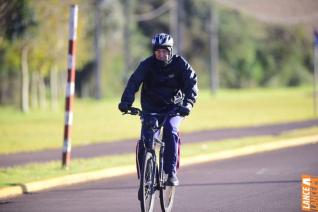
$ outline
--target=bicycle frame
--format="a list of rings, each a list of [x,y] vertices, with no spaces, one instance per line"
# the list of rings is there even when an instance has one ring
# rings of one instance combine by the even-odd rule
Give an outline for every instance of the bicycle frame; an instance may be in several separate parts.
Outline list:
[[[159,150],[159,167],[158,171],[159,181],[158,189],[163,188],[164,188],[163,167],[163,158],[165,147],[165,143],[160,140],[156,138],[154,140],[156,144],[158,144],[160,149]]]
[[[145,153],[143,162],[142,167],[140,182],[141,195],[140,200],[142,212],[143,211],[151,212],[153,209],[155,191],[157,190],[160,191],[160,200],[162,211],[167,212],[171,211],[174,196],[175,188],[170,186],[167,186],[171,189],[166,190],[163,167],[163,157],[165,149],[165,143],[158,138],[154,137],[150,146],[150,148],[145,146]],[[179,114],[174,110],[164,114],[151,114],[149,115],[165,116],[161,122],[158,126],[153,126],[153,130],[160,131],[162,127],[168,119],[169,117],[174,116]],[[137,115],[141,116],[144,114],[140,109],[132,107],[126,114]],[[156,145],[159,145],[159,164],[158,164],[156,152]],[[149,170],[154,170],[148,173],[149,168],[147,167],[153,167]],[[152,165],[148,166],[150,162]],[[151,175],[149,178],[149,174]]]

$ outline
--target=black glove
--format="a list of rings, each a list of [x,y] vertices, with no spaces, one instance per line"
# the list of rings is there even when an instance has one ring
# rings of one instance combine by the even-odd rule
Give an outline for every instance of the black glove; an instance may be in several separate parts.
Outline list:
[[[131,105],[125,102],[120,102],[118,106],[118,108],[121,112],[126,113],[129,109],[131,106]]]
[[[180,115],[181,116],[186,116],[190,114],[190,109],[188,107],[184,106],[179,106],[178,111],[178,112]]]

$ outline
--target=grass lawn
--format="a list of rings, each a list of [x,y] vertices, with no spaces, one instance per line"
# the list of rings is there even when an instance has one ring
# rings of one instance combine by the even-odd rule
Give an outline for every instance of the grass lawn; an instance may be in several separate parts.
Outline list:
[[[309,87],[303,87],[299,88],[282,88],[276,89],[270,88],[266,89],[222,90],[214,97],[207,91],[201,91],[197,103],[194,108],[190,117],[186,118],[181,127],[181,131],[186,132],[207,129],[211,129],[227,127],[234,127],[293,121],[305,120],[314,118],[313,114],[311,88]],[[52,148],[62,148],[64,124],[64,103],[61,103],[60,109],[55,112],[49,111],[49,109],[33,111],[27,114],[24,114],[12,108],[4,107],[0,107],[0,154],[6,154],[27,151],[35,151]],[[123,139],[139,137],[140,123],[138,117],[122,116],[117,108],[119,98],[99,101],[91,100],[84,100],[76,99],[74,106],[74,116],[72,136],[72,145],[75,146],[101,142],[108,142]]]
[[[83,159],[72,160],[70,169],[67,170],[61,169],[61,161],[55,161],[47,163],[37,164],[31,164],[23,166],[18,166],[10,168],[0,169],[0,187],[12,186],[14,185],[41,180],[48,179],[54,177],[90,171],[94,171],[118,166],[133,165],[135,164],[135,154],[127,154],[123,155],[100,157],[95,158],[82,160]],[[203,154],[211,154],[226,150],[252,145],[270,142],[279,142],[280,140],[299,137],[307,135],[318,135],[318,127],[314,127],[312,128],[304,129],[288,132],[288,133],[276,136],[272,136],[252,137],[240,139],[231,139],[218,142],[211,142],[207,141],[194,144],[183,144],[181,150],[181,167],[182,165],[182,160]]]

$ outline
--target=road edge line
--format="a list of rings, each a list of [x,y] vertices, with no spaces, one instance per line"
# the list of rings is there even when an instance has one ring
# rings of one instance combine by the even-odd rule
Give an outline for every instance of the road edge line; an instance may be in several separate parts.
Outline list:
[[[96,171],[73,174],[61,177],[58,177],[46,180],[39,181],[22,184],[14,186],[5,187],[0,189],[0,199],[12,198],[24,194],[45,190],[55,187],[72,185],[91,181],[120,176],[134,173],[136,170],[135,165],[128,165],[130,166],[114,167]],[[187,166],[208,162],[227,159],[236,157],[249,155],[264,152],[281,149],[289,147],[299,146],[312,143],[318,143],[318,135],[313,136],[308,136],[304,137],[287,139],[265,143],[257,144],[219,152],[215,152],[208,154],[203,155],[184,158],[182,159],[181,164],[182,167]]]
[[[227,159],[236,157],[249,155],[258,153],[271,151],[291,147],[299,146],[312,143],[318,143],[318,135],[314,135],[316,136],[309,136],[297,138],[288,139],[272,141],[272,142],[258,144],[245,146],[246,147],[241,147],[234,149],[221,151],[203,155],[190,157],[182,159],[181,164],[181,166],[189,166],[207,162]]]

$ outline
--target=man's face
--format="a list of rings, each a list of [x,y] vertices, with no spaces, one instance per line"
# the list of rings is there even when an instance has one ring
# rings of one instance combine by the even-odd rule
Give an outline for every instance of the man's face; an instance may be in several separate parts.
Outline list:
[[[163,61],[166,62],[168,61],[170,56],[170,52],[166,49],[157,49],[155,52],[155,56],[157,60]]]

